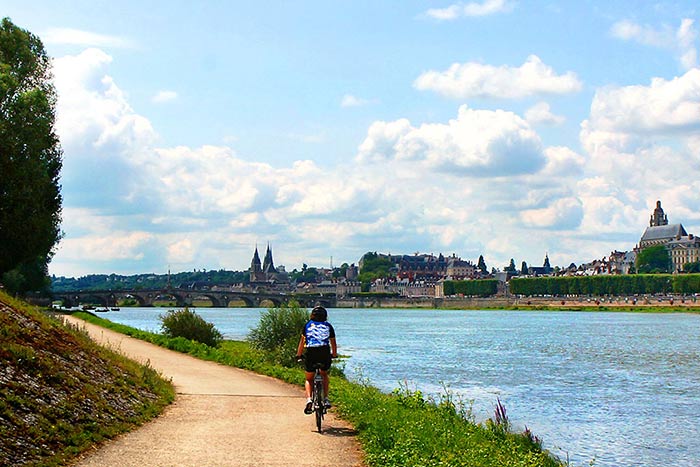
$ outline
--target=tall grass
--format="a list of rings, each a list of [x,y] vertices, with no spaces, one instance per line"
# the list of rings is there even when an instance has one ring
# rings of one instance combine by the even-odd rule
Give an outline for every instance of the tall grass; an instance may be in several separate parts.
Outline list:
[[[355,426],[366,455],[367,464],[372,467],[548,467],[556,467],[565,465],[542,449],[540,440],[528,431],[522,434],[510,432],[504,407],[499,403],[499,415],[483,424],[474,423],[470,416],[470,409],[458,404],[448,392],[438,400],[427,400],[421,393],[402,386],[391,394],[383,393],[366,382],[355,383],[346,380],[336,366],[331,384],[331,397],[338,413]],[[217,349],[182,339],[171,339],[113,323],[90,315],[79,314],[90,321],[163,346],[199,357],[265,374],[299,385],[303,384],[304,374],[302,368],[287,368],[272,364],[260,350],[254,349],[246,342],[224,341]]]

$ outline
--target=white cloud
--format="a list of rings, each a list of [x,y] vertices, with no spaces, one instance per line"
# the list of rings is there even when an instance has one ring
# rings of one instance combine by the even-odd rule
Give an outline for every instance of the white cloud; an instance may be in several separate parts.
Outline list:
[[[116,36],[102,34],[70,28],[50,28],[41,35],[42,41],[48,44],[65,45],[75,45],[85,47],[125,48],[134,48],[135,46],[131,40]]]
[[[645,45],[672,51],[677,57],[686,71],[698,65],[697,49],[695,44],[698,38],[698,33],[694,26],[694,20],[687,18],[681,20],[680,26],[675,30],[669,26],[654,27],[647,25],[641,25],[628,20],[623,20],[616,23],[611,27],[611,34],[617,38],[636,42]]]
[[[455,3],[445,8],[433,9],[429,9],[426,13],[426,15],[438,20],[454,20],[463,17],[474,17],[485,16],[499,13],[510,12],[513,7],[513,3],[507,0],[485,0],[481,3],[477,2],[461,3]]]
[[[340,106],[344,108],[353,107],[360,107],[365,106],[374,102],[374,101],[354,96],[355,95],[345,94],[341,100]]]
[[[403,119],[392,122],[376,122],[370,127],[367,137],[360,146],[358,156],[359,162],[370,162],[385,159],[392,159],[417,162],[424,169],[443,171],[456,171],[464,175],[492,177],[534,172],[540,169],[545,163],[541,142],[538,136],[522,118],[510,112],[500,111],[473,110],[464,105],[459,108],[458,117],[446,123],[425,124],[414,128],[407,119]]]
[[[62,184],[72,188],[64,191],[67,202],[79,206],[111,205],[112,209],[123,209],[141,185],[139,164],[157,137],[149,121],[134,112],[123,93],[106,72],[112,58],[101,50],[92,48],[73,56],[67,56],[54,60],[54,81],[59,98],[56,107],[56,127],[64,152],[64,162],[62,174]],[[141,200],[141,208],[147,200]]]
[[[543,175],[554,177],[577,176],[582,175],[587,161],[585,157],[575,152],[567,147],[549,147],[545,150],[545,154],[547,161],[545,167],[542,172]]]
[[[164,103],[172,101],[178,98],[177,92],[170,90],[161,90],[156,93],[151,99],[152,102],[157,103]]]
[[[582,89],[582,84],[574,73],[570,71],[562,75],[558,75],[551,67],[546,65],[536,55],[530,55],[524,64],[517,68],[506,66],[497,67],[473,62],[462,64],[456,63],[452,65],[445,71],[430,71],[422,73],[414,82],[414,88],[421,90],[431,90],[449,98],[462,99],[476,97],[488,97],[506,99],[514,99],[543,94],[567,94],[577,92]]]
[[[696,131],[700,128],[700,69],[692,69],[683,75],[670,80],[655,77],[649,86],[610,87],[599,89],[594,96],[589,120],[586,124],[587,131],[600,132],[616,132],[640,134],[665,134],[673,132]]]
[[[546,207],[535,209],[525,210],[521,212],[521,219],[526,225],[539,228],[561,229],[568,230],[574,229],[578,227],[583,217],[583,206],[581,200],[574,198],[563,198],[555,201]]]
[[[561,125],[566,119],[562,116],[556,115],[552,113],[549,104],[545,102],[539,102],[527,110],[525,114],[526,121],[531,124]]]
[[[454,252],[473,261],[482,253],[490,265],[502,267],[510,257],[539,263],[547,251],[588,259],[602,255],[598,245],[573,241],[575,235],[593,234],[596,227],[613,232],[639,228],[639,217],[648,218],[643,205],[649,193],[619,190],[620,161],[643,162],[639,177],[666,176],[679,161],[652,173],[653,166],[672,156],[667,149],[652,148],[640,153],[618,151],[600,136],[600,152],[583,155],[563,146],[546,147],[526,119],[510,111],[475,109],[462,105],[453,119],[413,124],[406,118],[369,124],[355,158],[334,167],[304,159],[282,166],[247,160],[226,146],[157,147],[158,136],[148,120],[134,111],[126,96],[109,75],[110,55],[94,49],[56,60],[55,72],[58,95],[58,126],[64,149],[64,240],[51,266],[54,273],[137,272],[202,268],[247,268],[255,243],[272,241],[277,263],[299,268],[300,264],[326,264],[330,253],[339,261],[356,262],[364,251],[413,251]],[[587,124],[593,131],[635,138],[592,114]],[[616,199],[624,214],[616,217],[607,206],[619,207],[609,200]],[[685,173],[692,173],[690,159],[682,167]],[[680,184],[696,191],[697,187],[689,182]],[[605,174],[603,162],[615,170]],[[663,183],[653,183],[649,191]]]

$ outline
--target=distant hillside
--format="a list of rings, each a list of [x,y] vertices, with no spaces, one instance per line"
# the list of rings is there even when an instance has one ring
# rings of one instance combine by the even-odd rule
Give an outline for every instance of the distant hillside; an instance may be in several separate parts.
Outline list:
[[[165,381],[153,370],[128,360],[96,345],[82,332],[66,328],[58,321],[0,292],[0,466],[59,466],[95,443],[130,429],[156,415],[173,400],[174,392],[171,384]]]

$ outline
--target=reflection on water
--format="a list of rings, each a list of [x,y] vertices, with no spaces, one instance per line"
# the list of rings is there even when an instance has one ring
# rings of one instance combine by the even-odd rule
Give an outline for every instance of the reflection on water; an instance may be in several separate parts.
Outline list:
[[[394,310],[368,309],[332,309],[329,318],[336,328],[341,353],[350,355],[345,368],[349,377],[367,379],[382,390],[390,391],[404,383],[433,395],[444,393],[446,387],[465,401],[473,400],[473,413],[478,422],[491,416],[497,396],[503,401],[513,424],[521,429],[526,425],[545,441],[545,447],[564,460],[567,452],[572,465],[586,466],[593,459],[598,467],[698,467],[700,461],[700,316],[682,314],[587,313],[561,312]],[[214,309],[198,308],[198,312],[230,339],[243,339],[258,322],[261,309]],[[158,316],[164,311],[151,308],[124,309],[102,315],[114,321],[157,332],[160,327]]]

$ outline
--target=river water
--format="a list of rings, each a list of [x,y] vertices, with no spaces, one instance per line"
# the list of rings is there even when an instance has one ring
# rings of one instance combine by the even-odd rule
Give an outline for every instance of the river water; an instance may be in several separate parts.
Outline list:
[[[492,416],[497,398],[501,399],[515,428],[529,427],[552,453],[576,466],[619,467],[700,467],[700,315],[628,313],[358,309],[330,309],[329,318],[336,330],[340,353],[351,357],[344,364],[349,379],[362,379],[387,392],[403,385],[437,396],[448,391],[471,405],[477,423]],[[218,328],[226,338],[243,340],[265,309],[231,308],[199,308],[195,311]],[[123,308],[119,311],[100,313],[105,318],[145,330],[160,332],[159,309],[149,308]]]

